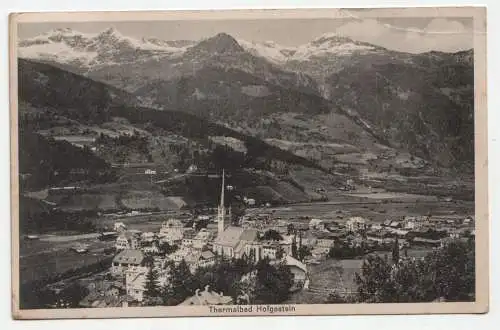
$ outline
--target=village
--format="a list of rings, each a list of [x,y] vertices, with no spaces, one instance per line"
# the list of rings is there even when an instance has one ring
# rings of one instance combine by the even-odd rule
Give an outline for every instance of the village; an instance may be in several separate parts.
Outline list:
[[[352,216],[347,219],[299,216],[295,219],[285,219],[275,214],[268,206],[258,207],[250,205],[244,215],[235,219],[224,195],[229,187],[225,185],[223,174],[217,214],[202,214],[195,217],[185,214],[181,217],[167,217],[155,232],[131,228],[121,221],[115,222],[112,231],[101,233],[98,239],[114,245],[114,254],[110,267],[101,272],[91,274],[87,277],[79,278],[78,282],[85,287],[88,293],[79,303],[79,307],[109,307],[142,306],[148,298],[148,282],[153,271],[157,287],[166,287],[170,285],[172,268],[182,263],[186,264],[192,274],[201,269],[212,266],[219,260],[245,259],[254,264],[266,259],[271,265],[283,264],[291,273],[293,282],[289,289],[291,295],[301,291],[318,290],[314,279],[314,267],[332,259],[361,259],[369,253],[388,253],[397,246],[403,256],[420,250],[425,251],[439,248],[454,240],[466,240],[474,236],[474,218],[470,216],[405,216],[399,219],[388,219],[382,222],[376,222],[361,216]],[[216,292],[205,286],[197,289],[194,294],[179,304],[187,305],[224,305],[241,304],[244,299],[237,300],[224,292]],[[72,248],[76,253],[83,254],[87,253],[86,245],[77,245]],[[52,286],[61,288],[61,283]],[[244,279],[253,274],[245,274]]]

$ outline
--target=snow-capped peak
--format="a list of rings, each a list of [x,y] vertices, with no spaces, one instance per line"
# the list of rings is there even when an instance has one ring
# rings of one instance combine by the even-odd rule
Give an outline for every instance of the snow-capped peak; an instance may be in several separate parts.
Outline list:
[[[376,47],[367,43],[355,41],[348,37],[335,33],[325,33],[306,44],[298,47],[297,50],[290,59],[302,61],[315,57],[332,55],[341,56],[350,55],[354,53],[364,53],[376,50]]]
[[[124,63],[135,60],[142,60],[141,56],[152,57],[175,55],[184,52],[187,47],[178,47],[163,43],[156,39],[156,42],[152,42],[145,38],[137,39],[124,35],[114,27],[112,27],[98,33],[84,33],[73,30],[69,28],[61,28],[52,30],[30,39],[20,40],[18,44],[20,57],[36,59],[49,60],[64,63],[76,63],[82,66],[89,67],[102,64]]]
[[[290,53],[294,53],[294,49],[290,47],[285,47],[280,45],[273,41],[257,42],[251,42],[239,39],[238,42],[246,51],[256,56],[262,57],[276,63],[282,63],[287,61]]]

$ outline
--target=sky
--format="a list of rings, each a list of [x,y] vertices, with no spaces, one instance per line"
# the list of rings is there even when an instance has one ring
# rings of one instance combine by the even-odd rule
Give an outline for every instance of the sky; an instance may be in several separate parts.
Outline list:
[[[192,20],[176,21],[172,20],[158,21],[104,22],[75,22],[69,23],[63,22],[23,23],[18,25],[18,35],[20,39],[30,38],[56,28],[69,28],[86,33],[97,33],[112,26],[125,35],[138,38],[147,37],[154,37],[166,40],[198,40],[216,35],[221,32],[227,33],[238,39],[257,42],[268,41],[273,41],[284,46],[296,46],[305,44],[325,33],[335,33],[398,51],[417,53],[433,50],[451,52],[469,49],[473,48],[472,18],[424,18],[420,17],[378,18],[364,18],[349,17],[345,18],[286,19],[218,20]]]

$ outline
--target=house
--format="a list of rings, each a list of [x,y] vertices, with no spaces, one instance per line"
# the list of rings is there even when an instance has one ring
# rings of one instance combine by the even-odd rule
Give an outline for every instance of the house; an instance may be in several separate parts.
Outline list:
[[[413,243],[420,245],[432,246],[437,247],[441,245],[441,240],[428,239],[419,237],[415,237],[413,240]]]
[[[186,173],[194,173],[199,170],[198,169],[197,165],[193,164],[191,165],[190,165],[186,171]]]
[[[99,237],[99,239],[103,241],[116,240],[117,236],[118,238],[118,233],[116,231],[113,231],[109,232],[102,232]]]
[[[399,237],[405,237],[409,234],[409,230],[399,229],[394,229],[391,227],[388,229],[390,233],[397,235]]]
[[[124,250],[128,249],[131,250],[138,249],[140,246],[140,234],[136,232],[128,231],[124,232],[122,232],[117,238],[116,240],[115,247],[117,250]]]
[[[126,249],[117,254],[112,261],[111,272],[114,276],[122,275],[127,268],[132,267],[136,267],[143,266],[145,260],[143,252],[139,250],[131,249]]]
[[[196,266],[197,268],[201,268],[211,266],[215,263],[215,255],[212,251],[208,250],[201,252],[200,256],[199,254],[198,260]]]
[[[153,242],[157,237],[157,235],[155,233],[151,232],[143,232],[141,236],[141,240],[144,242]]]
[[[142,247],[142,251],[147,254],[154,255],[156,255],[160,253],[160,251],[159,247],[157,243],[153,242],[154,243],[151,243]]]
[[[295,235],[282,235],[283,238],[284,239],[278,242],[281,248],[285,254],[287,254],[291,255],[292,253],[292,248],[295,237]]]
[[[251,198],[244,197],[243,200],[247,206],[255,206],[256,202],[255,199]]]
[[[192,297],[187,298],[186,300],[179,304],[180,306],[191,305],[195,306],[198,305],[232,305],[233,301],[232,297],[228,296],[224,296],[222,292],[218,293],[214,291],[211,291],[209,286],[207,285],[202,292],[200,289],[197,289]]]
[[[106,306],[113,305],[109,307],[119,307],[121,303],[117,303],[111,299],[105,299],[112,297],[119,298],[124,292],[123,285],[117,282],[104,280],[98,280],[89,283],[86,287],[89,293],[79,304],[82,307],[94,307],[91,305],[100,304],[102,302],[96,303],[94,302],[98,300],[100,301],[104,300],[107,301]]]
[[[126,225],[122,222],[115,222],[114,225],[114,231],[119,232],[117,231],[122,231],[127,229]]]
[[[466,217],[466,218],[462,220],[462,224],[466,225],[473,224],[474,222],[474,217],[470,216]]]
[[[193,248],[198,249],[202,249],[207,246],[208,242],[212,239],[212,233],[206,229],[204,228],[198,232],[194,238],[193,237],[192,244]]]
[[[408,216],[406,216],[403,221],[403,225],[402,228],[409,230],[417,230],[423,227],[424,221],[425,220],[420,217]]]
[[[179,219],[169,218],[168,220],[163,222],[161,227],[160,232],[161,233],[163,229],[174,228],[182,228],[184,227],[183,223]]]
[[[187,229],[183,231],[183,235],[181,245],[185,247],[192,247],[193,245],[193,241],[196,236],[197,235],[195,230],[191,229]]]
[[[143,301],[144,297],[146,278],[148,271],[148,267],[134,267],[125,271],[125,279],[126,291],[127,295],[131,296],[135,300],[141,302]]]
[[[317,259],[325,257],[329,252],[330,250],[334,245],[335,241],[332,239],[318,239],[315,247],[311,252],[312,256]]]
[[[307,288],[309,283],[309,276],[307,266],[303,263],[289,255],[286,255],[285,259],[284,257],[285,264],[290,270],[292,274],[293,280],[293,284],[290,291],[295,291],[299,290],[303,288]]]
[[[172,245],[182,242],[184,229],[183,227],[173,226],[163,226],[162,224],[162,228],[161,228],[159,233],[160,241]]]
[[[348,231],[355,232],[362,230],[366,230],[368,227],[368,221],[365,219],[361,217],[351,217],[346,223],[346,228]]]
[[[383,224],[384,227],[389,227],[392,221],[393,220],[388,219],[384,221]]]
[[[316,247],[324,248],[328,248],[328,249],[334,246],[335,242],[333,239],[318,239],[316,245]]]
[[[244,254],[247,256],[253,256],[255,262],[266,258],[270,260],[276,260],[282,257],[279,254],[280,250],[281,250],[279,242],[273,241],[265,241],[261,242],[252,242],[246,245]]]
[[[180,246],[182,247],[170,254],[167,258],[170,260],[174,261],[176,264],[182,261],[182,260],[186,260],[187,262],[188,256],[192,256],[195,252],[192,248],[184,246]]]
[[[319,219],[314,219],[314,218],[310,220],[309,225],[309,229],[312,230],[325,230],[325,224],[323,220]]]
[[[399,249],[409,248],[410,247],[410,243],[405,239],[401,239],[403,240],[398,240],[398,245]]]
[[[83,308],[98,308],[127,307],[129,302],[133,300],[133,298],[127,295],[112,296],[104,295],[102,293],[93,291],[89,293],[83,300],[79,302],[79,306]]]
[[[126,294],[134,300],[140,302],[144,301],[145,296],[146,286],[146,281],[147,275],[150,270],[150,266],[139,266],[137,267],[132,267],[128,268],[125,272],[125,286]],[[166,285],[169,279],[169,275],[168,270],[162,269],[156,269],[158,275],[157,282],[158,286],[162,287]]]
[[[391,221],[390,225],[388,226],[393,229],[398,229],[402,228],[402,223],[399,221]]]

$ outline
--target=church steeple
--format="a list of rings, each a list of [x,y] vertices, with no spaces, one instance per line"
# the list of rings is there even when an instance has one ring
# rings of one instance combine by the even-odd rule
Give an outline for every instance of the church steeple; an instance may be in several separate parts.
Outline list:
[[[228,224],[226,222],[226,218],[225,199],[224,195],[225,189],[225,172],[223,168],[222,177],[221,194],[220,199],[220,203],[218,207],[218,214],[217,218],[218,226],[218,234],[221,234],[226,228]]]

